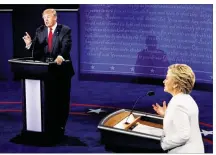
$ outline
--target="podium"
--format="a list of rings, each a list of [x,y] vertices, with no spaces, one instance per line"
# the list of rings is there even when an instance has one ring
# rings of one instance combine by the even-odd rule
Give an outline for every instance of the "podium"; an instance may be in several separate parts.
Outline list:
[[[22,129],[21,134],[14,138],[12,141],[19,143],[33,143],[35,144],[50,141],[54,141],[55,133],[57,131],[54,118],[56,118],[55,113],[52,109],[50,104],[56,104],[53,102],[59,102],[58,96],[53,94],[57,90],[53,89],[55,84],[52,79],[55,77],[62,76],[60,75],[65,74],[65,69],[69,66],[71,62],[67,60],[62,63],[62,65],[58,65],[54,62],[47,62],[37,61],[30,57],[26,58],[11,59],[7,61],[11,64],[11,69],[21,81],[22,85],[23,94],[22,101],[23,128]]]
[[[121,147],[126,149],[127,148],[131,148],[136,149],[143,150],[143,153],[149,153],[149,152],[154,153],[165,153],[162,149],[160,145],[160,139],[163,133],[163,118],[157,115],[142,112],[138,111],[134,111],[131,115],[131,111],[126,109],[122,109],[117,111],[110,114],[101,120],[98,126],[98,128],[100,132],[101,138],[101,142],[106,146]],[[144,151],[147,150],[149,151],[147,152]]]

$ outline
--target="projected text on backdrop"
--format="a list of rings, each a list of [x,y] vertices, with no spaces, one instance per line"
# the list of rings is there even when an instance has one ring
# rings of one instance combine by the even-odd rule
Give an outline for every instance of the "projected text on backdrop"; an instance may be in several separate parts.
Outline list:
[[[80,69],[80,73],[103,74],[111,75],[111,74],[136,76],[158,78],[163,78],[166,74],[167,68],[170,64],[177,63],[184,63],[190,65],[196,73],[196,81],[204,83],[212,83],[213,56],[213,20],[212,16],[213,10],[212,5],[158,5],[81,5],[80,10],[80,44],[81,42]]]

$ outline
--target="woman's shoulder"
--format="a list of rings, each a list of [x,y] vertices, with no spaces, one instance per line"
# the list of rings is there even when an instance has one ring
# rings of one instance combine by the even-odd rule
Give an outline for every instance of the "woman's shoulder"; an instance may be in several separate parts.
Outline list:
[[[190,109],[191,107],[195,108],[193,107],[197,107],[197,105],[195,101],[191,95],[189,94],[183,94],[175,96],[172,98],[172,105],[174,105],[176,107],[184,108],[188,109],[188,108]]]

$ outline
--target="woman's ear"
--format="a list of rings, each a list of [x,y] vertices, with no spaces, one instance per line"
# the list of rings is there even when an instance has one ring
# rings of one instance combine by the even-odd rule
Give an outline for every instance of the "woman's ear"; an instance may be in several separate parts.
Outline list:
[[[175,89],[179,86],[176,84],[174,84],[173,87]]]

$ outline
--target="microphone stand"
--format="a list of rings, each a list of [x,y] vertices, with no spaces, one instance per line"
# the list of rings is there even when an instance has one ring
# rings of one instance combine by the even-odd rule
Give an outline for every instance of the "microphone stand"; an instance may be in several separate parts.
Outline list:
[[[35,46],[37,39],[37,31],[36,34],[33,40],[32,41],[32,58],[34,61],[34,56]]]
[[[32,41],[32,58],[34,61],[34,53],[35,41],[36,43],[35,39]]]
[[[126,120],[125,124],[130,124],[127,122],[135,107],[140,98],[141,98],[147,95],[148,96],[152,96],[156,94],[152,91],[147,92],[145,95],[143,95],[139,96],[135,102],[129,115],[128,116],[127,120]]]
[[[143,96],[139,96],[135,102],[135,104],[134,104],[130,113],[128,116],[127,120],[126,120],[125,124],[130,124],[127,122],[135,107],[139,99],[145,95],[141,95]]]
[[[34,39],[32,41],[32,58],[34,61],[34,57],[35,45],[37,41],[38,33],[42,28],[44,26],[40,26],[40,27],[36,29],[36,31]]]

